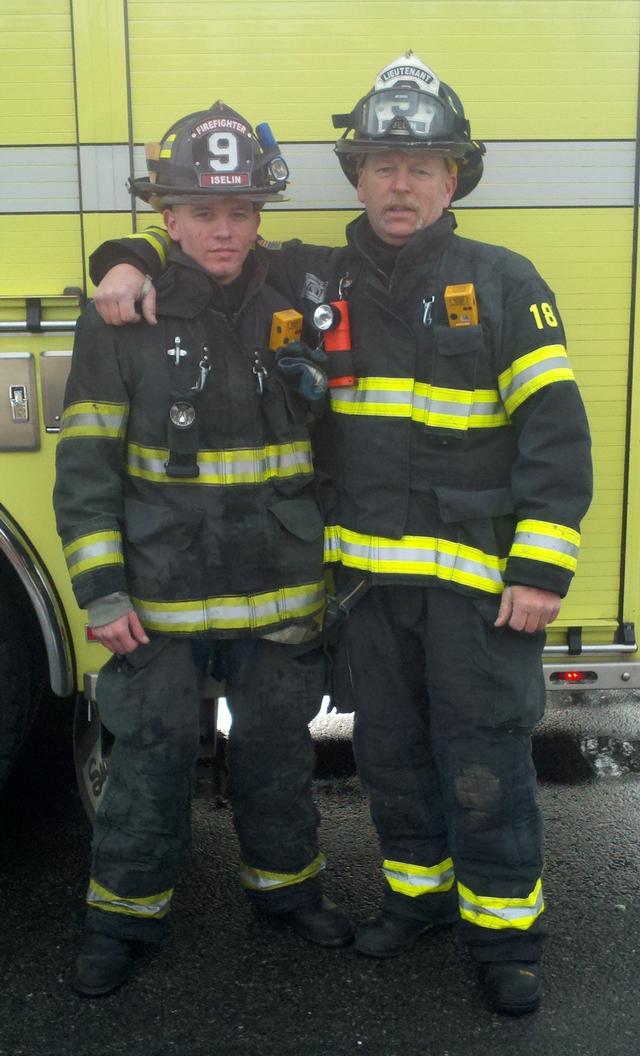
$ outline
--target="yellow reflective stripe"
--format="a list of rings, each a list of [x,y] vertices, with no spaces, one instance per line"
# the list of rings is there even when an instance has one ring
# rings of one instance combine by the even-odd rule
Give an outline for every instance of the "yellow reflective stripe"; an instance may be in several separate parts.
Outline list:
[[[160,152],[160,157],[171,157],[172,149],[173,144],[176,138],[176,134],[173,134],[165,138],[164,143],[169,147],[165,146]]]
[[[372,376],[359,378],[353,387],[330,388],[331,407],[334,412],[354,415],[371,415],[410,418],[412,414],[414,380],[410,378],[389,378]]]
[[[450,857],[434,866],[424,866],[387,860],[383,862],[383,873],[392,890],[410,897],[415,897],[430,893],[436,893],[450,890],[454,882],[454,871],[452,859]]]
[[[532,926],[545,909],[541,881],[539,879],[534,888],[526,898],[501,898],[477,895],[458,881],[459,907],[462,918],[478,926],[496,930],[511,928],[526,930]]]
[[[438,427],[464,429],[469,428],[487,428],[508,425],[508,418],[496,389],[462,390],[434,386],[408,378],[366,377],[358,379],[356,386],[330,390],[332,411],[343,414],[403,418],[409,418],[428,427]]]
[[[574,379],[574,375],[568,363],[565,346],[558,344],[540,347],[515,360],[508,369],[501,373],[498,380],[501,396],[507,412],[510,416],[527,398],[544,387],[556,382]]]
[[[221,450],[215,451],[203,450],[196,453],[200,476],[187,479],[167,477],[165,467],[169,454],[168,449],[147,447],[136,443],[130,443],[127,447],[127,471],[130,476],[164,484],[223,485],[261,483],[274,478],[284,479],[300,475],[312,475],[313,465],[310,442],[305,440],[278,445],[268,445],[254,449]]]
[[[328,526],[325,530],[325,563],[341,562],[345,566],[377,574],[417,575],[462,584],[488,593],[499,594],[503,589],[502,573],[506,566],[506,559],[454,541],[435,537],[404,536],[399,540],[360,534],[339,526]]]
[[[301,883],[306,880],[317,876],[326,866],[326,860],[323,854],[319,853],[310,864],[298,873],[281,873],[257,869],[243,862],[240,869],[240,883],[243,888],[258,891],[269,891],[279,889]]]
[[[145,628],[165,633],[189,633],[216,630],[256,629],[314,615],[324,608],[324,580],[316,582],[257,594],[211,597],[177,602],[164,602],[133,598],[132,601]]]
[[[497,390],[478,389],[474,390],[461,390],[434,386],[416,381],[412,419],[428,427],[463,429],[496,427],[507,425],[508,419]]]
[[[128,239],[137,240],[142,239],[152,246],[159,258],[161,265],[165,266],[167,255],[167,247],[170,241],[170,237],[167,232],[160,228],[150,228],[132,235],[123,236],[123,239]]]
[[[64,554],[70,575],[72,579],[90,570],[109,565],[124,565],[121,535],[117,530],[103,530],[80,537],[63,547]]]
[[[517,524],[514,540],[509,556],[535,560],[553,564],[573,572],[576,570],[580,543],[580,534],[572,528],[558,524],[530,519],[525,519]]]
[[[103,911],[144,918],[160,919],[168,914],[174,889],[172,888],[154,895],[140,898],[129,896],[120,896],[110,890],[91,878],[88,889],[86,901],[89,906]]]
[[[61,423],[60,440],[78,437],[87,437],[120,439],[125,433],[128,415],[128,405],[120,403],[103,403],[95,401],[83,401],[70,404],[63,412]]]

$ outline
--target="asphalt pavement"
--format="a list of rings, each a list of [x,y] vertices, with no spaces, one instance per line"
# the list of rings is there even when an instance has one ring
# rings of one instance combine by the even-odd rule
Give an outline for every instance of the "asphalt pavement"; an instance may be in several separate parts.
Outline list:
[[[174,902],[172,934],[165,946],[138,966],[129,986],[110,997],[92,1001],[78,997],[69,990],[69,975],[81,933],[90,833],[67,765],[26,766],[5,795],[0,840],[1,986],[0,995],[0,1056],[348,1056],[361,1053],[374,1056],[636,1056],[640,1046],[640,781],[633,762],[640,706],[633,694],[626,699],[592,701],[583,712],[574,696],[552,702],[548,722],[535,741],[547,842],[545,886],[549,935],[544,965],[545,997],[539,1013],[520,1020],[505,1019],[484,1009],[474,967],[449,932],[425,937],[410,954],[380,963],[359,956],[352,950],[315,949],[277,923],[256,918],[236,884],[237,854],[229,808],[219,805],[203,767],[194,804],[192,846]],[[328,859],[325,890],[360,922],[375,910],[382,888],[375,840],[364,796],[353,773],[348,736],[351,720],[319,718],[314,726],[318,747],[317,801],[322,815],[322,845]],[[588,741],[622,745],[620,766],[597,768]]]

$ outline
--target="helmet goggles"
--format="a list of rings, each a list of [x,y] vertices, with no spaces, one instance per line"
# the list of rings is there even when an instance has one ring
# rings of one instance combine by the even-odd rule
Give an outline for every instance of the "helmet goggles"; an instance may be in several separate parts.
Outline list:
[[[361,134],[373,137],[395,135],[429,140],[436,136],[442,136],[454,131],[451,110],[445,107],[439,97],[420,89],[409,87],[396,86],[376,91],[358,102],[351,116],[352,125]]]

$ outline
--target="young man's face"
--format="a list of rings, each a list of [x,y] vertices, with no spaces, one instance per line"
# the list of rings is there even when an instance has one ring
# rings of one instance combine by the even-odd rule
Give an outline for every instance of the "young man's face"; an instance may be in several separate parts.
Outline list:
[[[240,275],[245,260],[256,238],[260,220],[260,213],[252,203],[238,197],[225,195],[203,199],[202,203],[188,203],[174,205],[164,211],[164,220],[170,237],[179,244],[184,252],[194,260],[222,285],[228,284]]]
[[[358,198],[364,205],[373,230],[382,239],[392,245],[403,245],[419,230],[435,222],[449,205],[456,186],[456,175],[450,172],[444,159],[421,150],[390,150],[367,154],[360,172],[357,188]]]

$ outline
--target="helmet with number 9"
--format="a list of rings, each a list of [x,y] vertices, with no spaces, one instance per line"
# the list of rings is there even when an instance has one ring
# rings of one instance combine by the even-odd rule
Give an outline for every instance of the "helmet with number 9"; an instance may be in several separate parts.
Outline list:
[[[257,203],[281,199],[287,183],[288,170],[278,147],[267,126],[258,126],[258,132],[266,128],[267,133],[258,138],[250,124],[238,113],[221,101],[217,101],[207,110],[192,113],[180,119],[169,128],[159,144],[146,145],[148,177],[133,178],[129,184],[130,191],[157,209],[189,199],[198,199],[215,194],[239,195]]]

